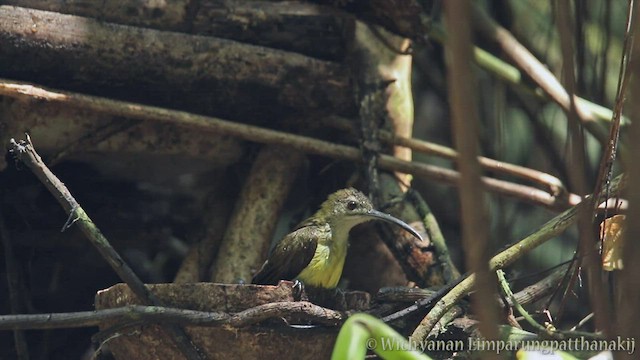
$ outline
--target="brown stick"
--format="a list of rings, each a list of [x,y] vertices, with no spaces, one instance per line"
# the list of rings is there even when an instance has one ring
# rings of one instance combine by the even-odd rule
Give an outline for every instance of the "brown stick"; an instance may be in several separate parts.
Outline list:
[[[480,156],[478,160],[483,169],[497,174],[501,174],[519,178],[537,184],[546,188],[548,192],[558,197],[565,197],[569,203],[575,204],[582,200],[578,195],[569,193],[561,180],[551,174],[522,166]],[[413,151],[442,157],[456,162],[459,154],[452,148],[420,139],[417,139],[405,136],[385,130],[380,130],[380,137],[385,145],[394,145],[398,148],[407,148]],[[352,120],[336,116],[331,116],[323,119],[316,124],[318,126],[325,126],[338,129],[342,131],[349,131],[356,135],[356,131]],[[400,157],[401,159],[410,160],[409,158]]]
[[[634,339],[640,338],[640,314],[637,310],[637,305],[640,301],[640,271],[640,244],[638,240],[640,236],[640,164],[635,158],[629,157],[625,164],[629,173],[629,209],[627,217],[624,246],[623,259],[624,268],[620,273],[618,286],[623,294],[616,309],[615,333]],[[640,14],[640,1],[635,1],[629,4],[633,4],[633,18],[632,35],[634,39],[631,62],[628,69],[633,73],[630,84],[630,94],[629,99],[637,99],[640,94],[640,27],[637,19]],[[634,157],[640,154],[640,142],[636,139],[640,139],[640,101],[629,101],[628,107],[632,122],[629,132],[629,138],[635,140],[630,142],[630,153]],[[635,354],[620,354],[620,359],[633,359]]]
[[[491,301],[496,293],[495,279],[488,266],[492,247],[489,241],[490,213],[488,211],[485,193],[478,190],[481,178],[481,173],[478,157],[479,140],[478,142],[479,124],[475,92],[475,79],[471,69],[472,47],[470,21],[471,1],[451,1],[444,4],[446,22],[449,32],[449,38],[445,46],[448,58],[447,69],[448,91],[455,145],[459,155],[457,164],[461,174],[459,190],[462,228],[462,244],[464,248],[465,264],[476,276],[474,287],[475,292],[471,297],[472,305],[479,320],[479,329],[482,336],[490,340],[497,340],[499,336],[497,325],[498,321],[498,314]],[[486,353],[484,359],[500,358],[495,354]]]
[[[515,176],[523,179],[546,187],[549,192],[557,196],[575,197],[569,202],[579,201],[575,194],[570,194],[560,180],[556,177],[546,173],[533,169],[481,156],[477,159],[484,170],[506,175]],[[455,161],[458,159],[458,153],[454,150],[448,147],[418,139],[410,138],[399,136],[392,136],[388,133],[382,132],[383,139],[390,141],[397,145],[407,147],[415,151],[427,154],[431,154],[446,158]]]

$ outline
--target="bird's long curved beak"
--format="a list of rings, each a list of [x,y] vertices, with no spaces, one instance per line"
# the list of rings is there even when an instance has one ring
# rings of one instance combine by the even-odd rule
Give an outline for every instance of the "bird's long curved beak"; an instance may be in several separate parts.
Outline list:
[[[415,237],[422,241],[423,239],[421,235],[413,228],[409,225],[401,220],[392,216],[381,212],[376,210],[371,210],[365,215],[370,217],[382,220],[395,224],[401,227],[411,234]]]

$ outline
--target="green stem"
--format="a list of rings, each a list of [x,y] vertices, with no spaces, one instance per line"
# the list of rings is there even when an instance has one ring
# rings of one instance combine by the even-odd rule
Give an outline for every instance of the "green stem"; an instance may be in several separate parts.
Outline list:
[[[542,325],[535,321],[531,315],[526,311],[522,305],[518,303],[516,298],[514,294],[510,288],[508,282],[505,277],[504,271],[499,268],[496,272],[500,285],[504,293],[511,301],[513,305],[516,309],[530,325],[541,333],[545,333],[551,336],[554,336],[555,330],[546,327]]]

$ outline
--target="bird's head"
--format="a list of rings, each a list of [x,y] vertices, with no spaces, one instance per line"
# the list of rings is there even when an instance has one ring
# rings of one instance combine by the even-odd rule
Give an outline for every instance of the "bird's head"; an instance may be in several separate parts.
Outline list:
[[[352,188],[348,188],[339,190],[329,196],[327,200],[322,204],[317,214],[325,219],[330,225],[344,227],[349,230],[354,226],[364,222],[377,219],[389,222],[398,225],[422,241],[422,238],[418,232],[406,223],[390,215],[381,212],[374,209],[370,200],[361,192]]]

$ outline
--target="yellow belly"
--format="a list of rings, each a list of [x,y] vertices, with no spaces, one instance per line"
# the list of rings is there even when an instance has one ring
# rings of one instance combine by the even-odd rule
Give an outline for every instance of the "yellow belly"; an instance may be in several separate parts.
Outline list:
[[[318,244],[314,255],[309,265],[296,277],[306,285],[324,288],[335,288],[339,282],[343,269],[346,257],[346,246],[342,249],[333,248],[323,244]]]

